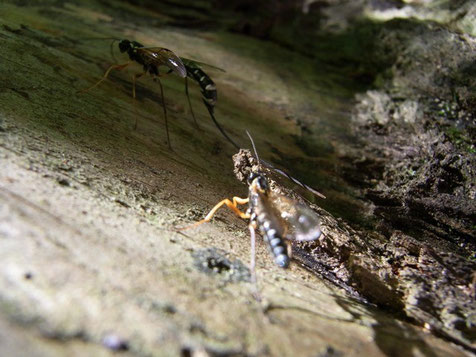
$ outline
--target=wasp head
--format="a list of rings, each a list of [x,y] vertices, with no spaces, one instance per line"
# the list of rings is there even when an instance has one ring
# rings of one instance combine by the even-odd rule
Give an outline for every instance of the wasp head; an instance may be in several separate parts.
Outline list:
[[[257,172],[252,172],[248,177],[247,181],[250,186],[254,187],[260,191],[265,192],[269,190],[269,185],[267,180],[261,173]]]
[[[127,52],[132,49],[137,48],[143,47],[143,45],[135,41],[123,40],[121,40],[118,45],[121,52],[122,53]]]
[[[121,40],[118,45],[121,52],[122,53],[127,52],[132,46],[131,41],[127,40]]]

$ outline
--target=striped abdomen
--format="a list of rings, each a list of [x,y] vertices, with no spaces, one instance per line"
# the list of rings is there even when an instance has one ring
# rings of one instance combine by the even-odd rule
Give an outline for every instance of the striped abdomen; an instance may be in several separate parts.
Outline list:
[[[208,110],[212,113],[215,105],[217,101],[217,91],[215,83],[211,79],[202,69],[195,65],[187,63],[184,63],[187,71],[187,76],[195,81],[199,84],[202,95],[202,99]]]
[[[287,245],[283,238],[283,231],[281,225],[278,221],[278,219],[267,213],[261,212],[256,218],[257,223],[266,243],[267,243],[270,251],[273,255],[277,265],[283,268],[288,268],[290,261],[287,250]]]

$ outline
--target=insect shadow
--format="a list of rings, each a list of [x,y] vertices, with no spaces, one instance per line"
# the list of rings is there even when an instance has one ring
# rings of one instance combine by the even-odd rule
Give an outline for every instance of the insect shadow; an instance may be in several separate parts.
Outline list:
[[[289,242],[293,240],[300,241],[309,241],[318,239],[321,235],[319,219],[316,213],[309,207],[286,196],[271,190],[270,184],[261,167],[259,158],[251,135],[247,132],[252,144],[258,165],[258,170],[250,172],[247,178],[248,190],[248,198],[241,198],[236,196],[231,199],[224,199],[212,208],[205,218],[189,226],[177,229],[181,231],[196,227],[211,220],[219,208],[225,205],[241,218],[247,219],[251,240],[251,253],[250,266],[252,281],[256,283],[255,264],[255,230],[259,230],[276,264],[282,268],[289,268],[291,256],[291,246]],[[243,211],[237,206],[248,204],[247,210]]]
[[[112,39],[111,48],[111,54],[114,59],[113,46],[114,42],[119,41],[118,46],[121,53],[127,53],[129,57],[129,61],[121,64],[113,64],[107,69],[102,78],[93,85],[80,91],[82,93],[86,92],[94,88],[107,79],[112,70],[123,70],[134,62],[142,65],[143,71],[132,75],[132,96],[135,104],[136,94],[135,86],[138,79],[148,73],[153,76],[155,81],[159,82],[166,132],[167,144],[171,150],[171,146],[168,125],[168,120],[163,87],[159,77],[173,73],[185,79],[185,91],[192,116],[195,126],[199,129],[198,123],[195,116],[190,99],[188,87],[188,78],[198,83],[202,95],[202,99],[209,113],[212,120],[221,133],[234,147],[239,148],[235,141],[231,138],[215,118],[214,111],[218,96],[216,86],[212,79],[206,73],[202,68],[204,66],[224,72],[224,70],[207,64],[182,57],[180,57],[170,50],[162,47],[146,47],[136,41],[132,41],[125,39],[121,40],[113,38],[102,38],[105,39]],[[137,129],[137,117],[136,117],[134,128]]]

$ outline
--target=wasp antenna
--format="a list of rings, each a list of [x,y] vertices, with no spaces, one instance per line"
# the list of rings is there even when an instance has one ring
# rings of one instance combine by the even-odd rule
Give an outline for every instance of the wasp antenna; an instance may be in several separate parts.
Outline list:
[[[79,40],[108,40],[121,41],[121,39],[113,37],[86,37],[84,38],[79,38]]]
[[[247,134],[250,139],[255,155],[258,162],[259,165],[260,160],[256,149],[255,144],[252,137],[248,131],[249,130],[245,130]]]

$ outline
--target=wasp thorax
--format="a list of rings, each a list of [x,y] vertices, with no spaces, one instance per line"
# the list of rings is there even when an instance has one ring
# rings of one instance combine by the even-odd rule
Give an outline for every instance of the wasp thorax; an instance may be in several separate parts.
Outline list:
[[[131,50],[144,47],[142,44],[136,41],[122,40],[121,40],[119,44],[119,48],[122,53]]]
[[[253,181],[258,175],[256,172],[251,172],[248,177],[247,180],[248,184],[251,184]]]
[[[261,174],[256,172],[253,172],[249,175],[248,180],[248,184],[256,186],[259,190],[263,191],[267,191],[269,188],[268,182],[266,178]]]

